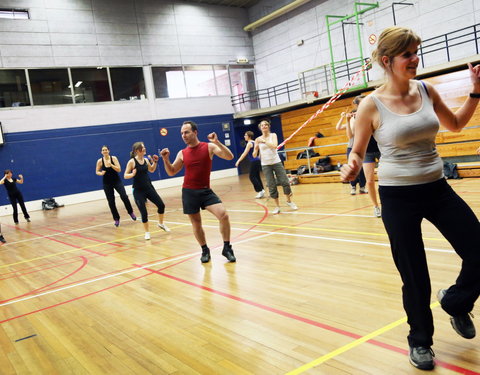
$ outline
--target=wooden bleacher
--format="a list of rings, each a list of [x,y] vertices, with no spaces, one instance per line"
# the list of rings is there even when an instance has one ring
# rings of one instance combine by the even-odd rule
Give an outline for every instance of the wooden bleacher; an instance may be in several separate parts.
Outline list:
[[[335,128],[341,113],[350,111],[353,97],[338,100],[300,131],[296,135],[285,147],[286,155],[285,168],[293,172],[301,165],[307,165],[307,159],[296,159],[297,154],[301,152],[301,149],[288,151],[288,149],[305,147],[310,137],[314,136],[316,132],[321,132],[325,137],[316,139],[314,151],[321,155],[310,159],[311,167],[319,158],[330,156],[333,165],[346,163],[346,150],[348,141],[345,130],[338,132]],[[457,169],[460,177],[480,177],[480,158],[476,153],[477,148],[480,147],[480,106],[478,106],[475,113],[465,128],[459,133],[453,133],[442,128],[436,137],[437,149],[441,157],[451,162],[457,163]],[[455,112],[466,99],[471,87],[468,69],[423,79],[435,86],[435,87],[449,107]],[[281,117],[283,134],[286,138],[322,107],[322,104],[283,113]],[[336,171],[312,175],[300,175],[300,183],[340,182],[339,173]],[[454,159],[466,157],[474,161],[468,162],[458,162]]]

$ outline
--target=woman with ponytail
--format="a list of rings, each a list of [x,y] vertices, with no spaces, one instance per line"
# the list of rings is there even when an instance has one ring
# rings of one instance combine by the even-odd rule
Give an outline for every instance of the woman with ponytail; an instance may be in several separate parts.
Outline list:
[[[146,153],[146,149],[143,142],[135,142],[132,147],[131,158],[127,164],[124,176],[127,180],[133,178],[133,195],[137,206],[140,212],[145,231],[145,240],[150,240],[150,235],[148,219],[148,213],[146,207],[146,203],[147,199],[157,206],[158,218],[158,227],[166,232],[171,232],[164,222],[165,205],[153,186],[147,172],[153,173],[157,168],[159,157],[156,155],[145,157]]]

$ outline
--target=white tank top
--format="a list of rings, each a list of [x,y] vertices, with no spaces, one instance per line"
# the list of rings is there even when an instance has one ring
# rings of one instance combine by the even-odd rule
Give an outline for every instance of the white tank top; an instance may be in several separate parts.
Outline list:
[[[276,148],[271,149],[273,148],[268,147],[265,143],[260,143],[259,146],[261,165],[272,165],[281,162],[280,158],[277,152]],[[271,140],[272,135],[270,134],[267,139],[267,142]]]
[[[420,81],[416,81],[421,97],[422,103],[420,109],[413,113],[404,115],[395,113],[388,109],[373,92],[371,96],[379,112],[380,124],[373,134],[381,153],[378,170],[379,186],[402,186],[423,184],[436,181],[444,177],[443,172],[443,163],[436,150],[435,139],[439,129],[439,121],[427,92]]]

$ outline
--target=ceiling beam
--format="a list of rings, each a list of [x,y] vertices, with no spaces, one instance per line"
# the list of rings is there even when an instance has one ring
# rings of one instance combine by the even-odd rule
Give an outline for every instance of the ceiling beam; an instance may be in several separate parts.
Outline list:
[[[283,15],[293,10],[302,5],[307,3],[312,0],[295,0],[287,5],[252,23],[244,27],[244,31],[251,31],[270,21]]]

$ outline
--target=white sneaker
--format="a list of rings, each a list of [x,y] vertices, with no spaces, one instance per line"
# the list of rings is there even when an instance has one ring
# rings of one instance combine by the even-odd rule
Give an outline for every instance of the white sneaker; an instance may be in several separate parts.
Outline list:
[[[359,191],[360,193],[361,194],[368,194],[368,192],[365,187],[360,187]]]
[[[374,216],[379,218],[380,216],[381,218],[381,211],[380,207],[376,206],[375,208],[374,206]]]
[[[356,187],[352,187],[350,193],[352,195],[356,195]]]
[[[274,214],[279,214],[280,212],[280,207],[274,207],[276,208],[272,211],[272,214],[276,215]]]
[[[298,209],[297,205],[293,202],[292,201],[290,202],[286,202],[289,207],[294,210],[298,210]]]
[[[151,239],[150,234],[150,232],[145,232],[145,240],[150,240]]]
[[[166,232],[170,232],[170,230],[166,224],[162,223],[158,223],[158,227],[165,231]]]
[[[260,199],[264,197],[265,195],[265,191],[263,190],[259,192],[258,193],[255,197],[255,199]]]

